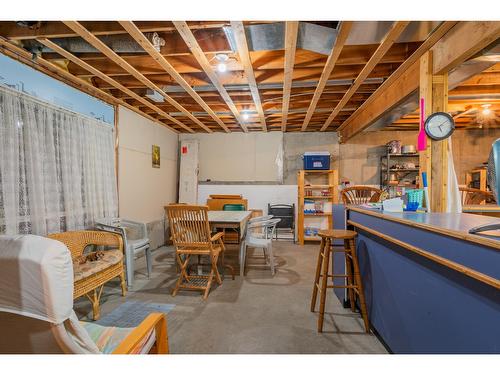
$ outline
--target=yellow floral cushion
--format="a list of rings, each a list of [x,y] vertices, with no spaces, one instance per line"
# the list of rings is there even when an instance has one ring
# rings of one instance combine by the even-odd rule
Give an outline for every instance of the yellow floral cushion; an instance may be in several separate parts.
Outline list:
[[[123,254],[121,250],[115,249],[117,250],[104,250],[104,257],[99,260],[95,261],[88,261],[82,264],[75,262],[73,263],[74,281],[76,282],[83,279],[95,274],[111,266],[123,261]]]

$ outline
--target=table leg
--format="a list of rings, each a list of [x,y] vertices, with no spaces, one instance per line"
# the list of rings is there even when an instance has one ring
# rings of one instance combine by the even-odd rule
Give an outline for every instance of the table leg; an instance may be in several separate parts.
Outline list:
[[[240,270],[240,276],[243,277],[244,275],[244,269],[246,257],[246,250],[245,241],[243,240],[241,241],[240,242],[240,264],[239,262]]]

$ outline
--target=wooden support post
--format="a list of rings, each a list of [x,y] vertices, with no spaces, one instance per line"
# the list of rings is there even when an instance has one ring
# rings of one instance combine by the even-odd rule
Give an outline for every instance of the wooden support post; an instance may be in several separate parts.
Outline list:
[[[420,152],[419,159],[420,169],[420,173],[427,172],[427,176],[431,203],[431,210],[434,212],[445,212],[447,204],[448,157],[448,140],[440,141],[434,141],[427,137],[427,147],[425,151]],[[432,52],[428,51],[420,58],[420,98],[424,98],[424,114],[426,119],[431,114],[435,112],[447,112],[448,100],[448,74],[432,75],[433,60],[432,62]]]
[[[435,141],[431,142],[431,203],[431,207],[434,212],[445,212],[447,205],[448,157],[448,139],[441,141]],[[448,102],[448,73],[438,75],[434,75],[432,78],[432,112],[447,112]]]

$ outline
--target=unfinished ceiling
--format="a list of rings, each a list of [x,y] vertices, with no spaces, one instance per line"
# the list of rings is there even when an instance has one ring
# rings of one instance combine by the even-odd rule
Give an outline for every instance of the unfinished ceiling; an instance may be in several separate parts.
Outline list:
[[[179,132],[304,131],[334,131],[348,119],[365,100],[427,40],[437,33],[443,35],[455,22],[377,22],[371,21],[349,22],[234,22],[154,21],[132,22],[62,22],[52,21],[30,23],[0,22],[0,52],[26,63],[113,104],[121,104]],[[499,89],[499,69],[496,65],[475,83],[467,81],[449,93],[458,97]],[[412,114],[392,125],[402,129],[414,120]],[[471,111],[462,116],[459,125],[471,115]]]
[[[500,63],[496,63],[491,67],[468,79],[462,82],[457,86],[449,91],[448,102],[448,109],[450,113],[454,118],[457,129],[500,128]],[[419,111],[415,110],[401,117],[384,127],[385,130],[417,130],[419,127]]]

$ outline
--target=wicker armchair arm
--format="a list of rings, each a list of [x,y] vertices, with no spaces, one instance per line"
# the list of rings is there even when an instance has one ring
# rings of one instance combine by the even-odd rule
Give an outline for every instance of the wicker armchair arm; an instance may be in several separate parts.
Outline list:
[[[217,241],[217,240],[221,239],[224,234],[223,232],[219,232],[217,233],[210,238],[210,241],[213,242]]]
[[[114,246],[118,247],[119,250],[124,251],[123,240],[120,235],[113,233],[101,231],[92,231],[74,231],[50,234],[46,237],[63,242],[69,249],[73,258],[80,256],[83,252],[86,246],[91,245]]]
[[[162,313],[151,313],[119,344],[112,354],[128,354],[133,353],[135,348],[137,348],[150,333],[154,328],[156,337],[155,350],[156,354],[168,354],[169,352],[167,328],[167,321],[165,315]]]

